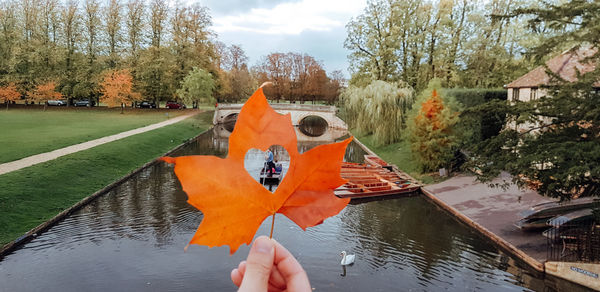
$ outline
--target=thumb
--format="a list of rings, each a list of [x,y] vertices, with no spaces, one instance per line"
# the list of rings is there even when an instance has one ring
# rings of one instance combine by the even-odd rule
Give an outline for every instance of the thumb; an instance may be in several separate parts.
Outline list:
[[[255,241],[249,253],[246,263],[246,269],[239,291],[267,291],[268,287],[268,283],[272,268],[273,267],[275,248],[273,241],[265,236],[260,236]]]

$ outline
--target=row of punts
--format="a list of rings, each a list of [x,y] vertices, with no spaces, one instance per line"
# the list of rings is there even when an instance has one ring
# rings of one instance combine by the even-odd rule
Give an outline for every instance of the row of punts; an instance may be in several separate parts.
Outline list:
[[[374,155],[365,155],[364,159],[365,163],[357,163],[343,162],[341,169],[341,177],[349,181],[334,191],[335,195],[341,198],[349,198],[354,199],[379,197],[403,194],[412,194],[418,192],[421,186],[418,182],[407,174],[399,170],[396,166],[387,164],[384,160]],[[271,189],[279,184],[282,178],[282,169],[281,164],[277,164],[274,172],[267,172],[266,162],[259,175],[259,182]]]
[[[373,155],[365,155],[364,163],[357,163],[343,162],[341,170],[341,177],[349,181],[335,190],[335,195],[341,198],[349,198],[353,199],[381,197],[386,196],[404,194],[412,194],[418,192],[421,186],[419,183],[407,174],[399,170],[394,165],[390,165],[377,156]]]

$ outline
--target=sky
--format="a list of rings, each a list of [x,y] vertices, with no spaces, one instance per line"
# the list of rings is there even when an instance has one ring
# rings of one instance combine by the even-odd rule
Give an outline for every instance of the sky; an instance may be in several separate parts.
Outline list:
[[[227,0],[201,0],[200,4],[209,8],[213,23],[212,30],[217,33],[218,39],[228,45],[241,45],[249,58],[249,65],[254,66],[262,57],[275,52],[286,52],[307,53],[323,63],[325,70],[329,73],[335,70],[342,70],[345,76],[349,78],[347,56],[349,52],[343,46],[346,35],[345,26],[351,18],[360,15],[366,5],[366,0]]]

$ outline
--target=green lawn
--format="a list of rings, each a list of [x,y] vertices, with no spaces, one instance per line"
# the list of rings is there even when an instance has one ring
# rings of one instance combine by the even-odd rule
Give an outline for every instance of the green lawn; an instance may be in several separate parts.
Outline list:
[[[188,139],[197,135],[211,126],[212,122],[212,112],[205,112],[176,124],[133,136],[76,153],[0,176],[0,235],[0,245],[10,242],[34,227],[44,222],[89,195],[120,178],[143,164],[156,158]]]
[[[409,143],[407,141],[403,141],[383,146],[375,146],[374,140],[372,135],[368,135],[366,136],[356,136],[357,139],[387,162],[395,165],[403,171],[420,180],[425,184],[429,184],[440,180],[440,178],[429,174],[422,174],[418,165],[414,159],[411,152]]]
[[[0,163],[9,162],[33,155],[50,151],[102,137],[163,121],[167,119],[166,110],[133,110],[129,109],[122,115],[119,109],[100,109],[50,108],[46,111],[39,109],[20,109],[0,110],[0,159]],[[174,111],[168,111],[170,118],[189,111]]]

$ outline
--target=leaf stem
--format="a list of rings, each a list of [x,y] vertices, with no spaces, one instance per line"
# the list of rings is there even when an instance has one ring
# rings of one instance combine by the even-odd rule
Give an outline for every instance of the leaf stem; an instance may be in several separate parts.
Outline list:
[[[270,234],[269,238],[272,239],[273,232],[274,226],[275,216],[275,212],[272,216],[272,222]]]

